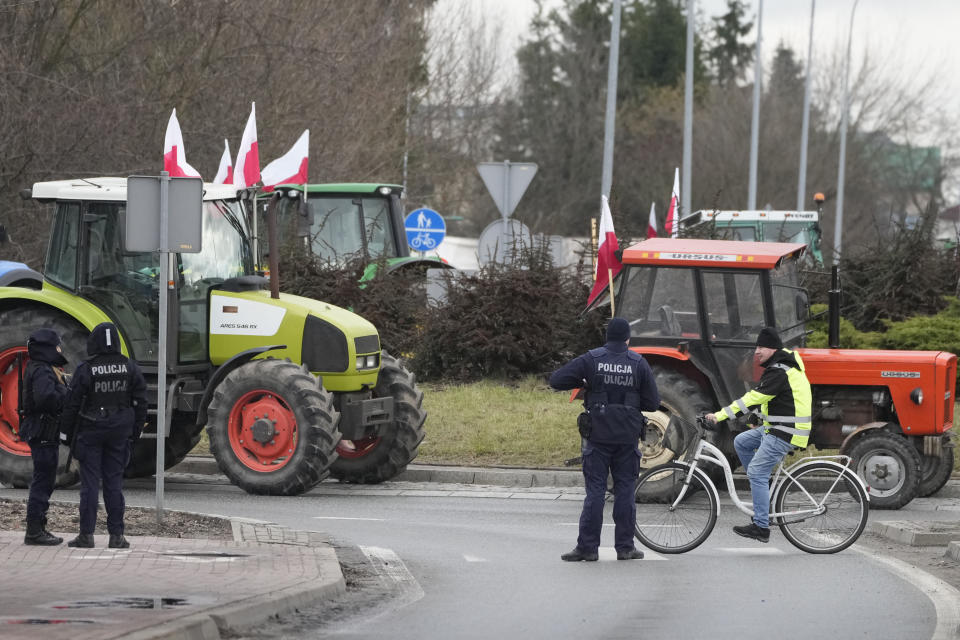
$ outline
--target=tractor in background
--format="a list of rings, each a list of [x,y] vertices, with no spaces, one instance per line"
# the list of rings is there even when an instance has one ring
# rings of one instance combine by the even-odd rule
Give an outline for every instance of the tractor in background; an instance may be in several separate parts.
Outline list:
[[[201,253],[172,254],[168,344],[158,343],[159,254],[128,252],[124,246],[126,179],[109,177],[36,183],[24,196],[55,207],[41,289],[0,286],[0,482],[26,486],[32,469],[28,444],[19,438],[17,363],[31,329],[48,326],[60,332],[71,368],[85,357],[86,336],[98,322],[113,321],[121,332],[123,353],[141,363],[152,397],[156,398],[158,350],[166,349],[168,422],[164,427],[166,466],[177,464],[197,443],[205,426],[218,467],[237,485],[253,494],[296,495],[308,490],[329,475],[348,482],[377,483],[398,475],[416,455],[424,434],[422,395],[411,372],[397,359],[381,350],[377,329],[358,315],[324,302],[266,291],[267,280],[255,270],[250,228],[232,186],[204,184]],[[134,477],[154,474],[157,437],[156,407],[152,405],[144,435],[135,447],[126,475]],[[68,484],[77,476],[62,472],[58,482]]]
[[[729,404],[752,386],[761,372],[752,357],[759,330],[766,326],[777,328],[786,347],[799,350],[813,391],[813,426],[810,444],[817,449],[836,449],[852,458],[855,470],[869,486],[872,508],[899,508],[918,496],[932,495],[947,482],[954,466],[952,433],[957,359],[954,354],[934,351],[879,351],[838,349],[840,278],[834,273],[830,310],[830,349],[804,349],[809,311],[807,292],[799,286],[799,270],[806,248],[805,244],[744,242],[716,240],[655,238],[632,245],[623,252],[624,269],[614,278],[615,314],[628,320],[632,328],[630,347],[644,356],[652,366],[662,399],[661,410],[647,414],[649,422],[642,448],[644,469],[681,457],[693,436],[674,415],[691,424],[699,413],[713,411]],[[739,464],[732,442],[736,431],[747,428],[743,417],[722,423],[720,429],[706,436],[725,452],[735,469]],[[595,306],[610,301],[598,299]]]

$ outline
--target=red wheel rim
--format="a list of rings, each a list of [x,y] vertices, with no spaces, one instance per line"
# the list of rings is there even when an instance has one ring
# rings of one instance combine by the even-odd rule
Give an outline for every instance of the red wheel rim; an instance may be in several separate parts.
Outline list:
[[[279,395],[267,390],[254,390],[243,395],[234,405],[230,413],[228,425],[228,436],[231,447],[238,460],[250,469],[259,472],[274,472],[287,466],[296,450],[299,436],[295,415],[287,402]]]
[[[19,426],[19,418],[17,413],[19,384],[18,380],[17,357],[19,353],[26,353],[26,347],[13,347],[0,353],[0,449],[15,455],[30,456],[29,444],[18,437]],[[24,370],[29,359],[24,358],[23,363]]]
[[[358,440],[351,441],[355,448],[349,448],[341,443],[338,443],[336,450],[339,456],[343,458],[360,458],[370,453],[380,443],[381,439],[379,436],[371,436]]]

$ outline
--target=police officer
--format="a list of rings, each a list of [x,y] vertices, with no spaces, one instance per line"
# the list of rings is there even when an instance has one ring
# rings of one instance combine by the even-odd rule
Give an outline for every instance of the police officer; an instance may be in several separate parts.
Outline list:
[[[586,494],[580,519],[577,546],[570,552],[560,555],[563,561],[597,561],[608,472],[612,474],[614,485],[615,546],[618,560],[643,559],[643,552],[635,548],[633,541],[636,517],[635,490],[641,455],[637,443],[643,436],[646,420],[640,412],[658,410],[660,399],[650,366],[642,356],[629,350],[630,326],[624,318],[614,318],[608,323],[605,346],[590,351],[572,360],[552,374],[549,385],[561,391],[585,386],[586,390],[585,408],[590,420],[581,420],[582,462]]]
[[[769,478],[774,467],[792,450],[807,447],[812,424],[812,397],[810,384],[804,372],[804,364],[799,354],[784,348],[776,329],[765,327],[759,333],[753,359],[765,368],[757,386],[723,409],[705,417],[712,423],[747,413],[759,414],[763,425],[738,434],[734,440],[734,446],[750,482],[754,513],[751,523],[732,528],[738,535],[762,542],[769,542]],[[759,411],[749,409],[759,406]]]
[[[30,545],[57,545],[63,542],[62,538],[54,536],[45,529],[50,497],[54,489],[58,464],[58,421],[67,393],[63,368],[67,361],[63,355],[60,336],[52,328],[37,329],[29,336],[27,344],[29,359],[23,374],[23,411],[20,429],[20,438],[27,441],[31,451],[33,470],[27,505],[27,528],[23,543]]]
[[[80,498],[80,533],[67,546],[93,548],[100,487],[102,479],[110,548],[129,548],[129,543],[124,536],[124,497],[122,491],[123,472],[129,460],[133,444],[138,438],[147,416],[146,384],[138,365],[120,353],[120,338],[113,323],[101,323],[92,330],[87,343],[88,358],[77,367],[63,413],[60,430],[67,434],[76,429],[74,455],[80,464],[81,485]]]

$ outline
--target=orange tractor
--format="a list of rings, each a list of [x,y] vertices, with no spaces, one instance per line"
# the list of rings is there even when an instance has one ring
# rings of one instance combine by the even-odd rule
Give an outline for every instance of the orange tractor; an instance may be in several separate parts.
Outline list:
[[[953,423],[956,356],[947,352],[839,350],[839,281],[835,271],[830,306],[830,349],[806,349],[805,344],[809,307],[807,292],[799,285],[799,260],[806,250],[803,244],[655,238],[633,245],[623,252],[624,269],[613,282],[615,314],[628,320],[632,327],[631,348],[645,356],[654,370],[662,401],[660,411],[647,414],[649,422],[643,448],[645,468],[669,461],[683,453],[694,434],[683,432],[682,422],[692,423],[698,413],[717,410],[743,394],[760,375],[751,358],[759,330],[766,326],[777,327],[786,347],[800,350],[813,391],[813,431],[810,444],[819,449],[836,449],[852,458],[856,471],[869,486],[872,508],[899,508],[917,496],[936,493],[950,477],[954,462],[950,430]],[[708,435],[726,454],[735,468],[739,463],[733,447],[733,435],[748,426],[742,420],[722,423],[721,430]],[[670,421],[673,414],[685,419]]]

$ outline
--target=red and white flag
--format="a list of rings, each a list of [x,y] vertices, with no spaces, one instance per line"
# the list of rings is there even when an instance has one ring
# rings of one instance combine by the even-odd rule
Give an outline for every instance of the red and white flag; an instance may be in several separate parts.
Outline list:
[[[271,191],[276,185],[289,184],[305,184],[308,180],[309,130],[305,130],[289,151],[284,155],[268,164],[262,171],[262,178],[265,191]]]
[[[665,225],[665,230],[668,236],[672,238],[677,238],[679,230],[679,192],[680,188],[679,183],[679,170],[678,167],[675,171],[674,183],[669,208],[667,214]]]
[[[216,184],[233,184],[233,169],[228,141],[225,138],[225,148],[221,158],[218,170],[213,182]]]
[[[259,182],[261,178],[255,114],[255,103],[251,103],[251,111],[241,141],[236,162],[234,164],[234,171],[233,182],[238,190],[252,186]]]
[[[168,172],[171,177],[200,177],[199,173],[186,161],[182,135],[175,108],[174,108],[168,123],[165,135],[163,156],[164,160],[164,171]]]
[[[657,224],[655,212],[655,203],[652,203],[651,206],[648,224],[647,239],[657,237]]]
[[[598,235],[598,252],[595,284],[589,295],[587,305],[591,304],[594,300],[607,286],[610,282],[622,269],[623,265],[617,258],[615,253],[618,249],[618,243],[614,230],[610,208],[606,196],[602,196],[602,207],[601,218]]]

